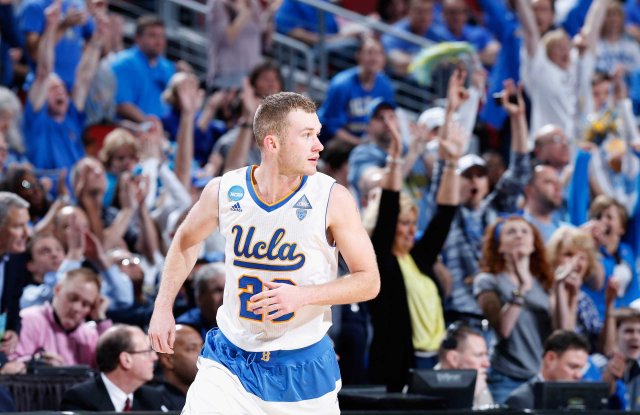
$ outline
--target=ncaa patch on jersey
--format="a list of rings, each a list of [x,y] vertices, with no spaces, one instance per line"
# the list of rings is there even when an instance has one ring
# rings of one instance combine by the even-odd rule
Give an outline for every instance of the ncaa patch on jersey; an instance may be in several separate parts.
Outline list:
[[[228,192],[228,196],[231,201],[237,201],[241,200],[244,196],[244,190],[241,186],[235,185],[230,188]]]
[[[293,207],[299,209],[312,209],[312,207],[306,196],[307,195],[303,195],[294,205]]]

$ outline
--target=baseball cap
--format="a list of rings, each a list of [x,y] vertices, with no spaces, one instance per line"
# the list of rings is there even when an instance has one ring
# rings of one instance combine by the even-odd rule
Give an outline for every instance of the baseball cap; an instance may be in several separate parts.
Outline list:
[[[462,175],[472,167],[478,167],[482,168],[486,173],[486,162],[479,156],[475,154],[467,154],[459,159],[458,164],[457,172]]]
[[[438,107],[434,107],[426,110],[419,116],[418,120],[418,124],[426,127],[430,131],[443,125],[444,125],[445,117],[446,112],[444,108]]]
[[[384,109],[385,108],[395,110],[396,108],[395,104],[382,98],[383,97],[378,97],[371,101],[368,105],[367,117],[367,121],[370,121],[380,109]]]
[[[213,176],[205,172],[204,169],[199,169],[192,172],[191,183],[192,187],[199,189],[206,187],[209,181],[213,179]]]

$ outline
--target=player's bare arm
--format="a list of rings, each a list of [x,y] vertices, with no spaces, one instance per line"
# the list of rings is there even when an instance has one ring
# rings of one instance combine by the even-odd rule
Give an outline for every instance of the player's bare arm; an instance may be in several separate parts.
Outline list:
[[[347,189],[337,184],[332,187],[327,215],[328,231],[349,267],[351,274],[325,284],[309,286],[297,286],[275,283],[264,283],[268,289],[252,297],[248,309],[257,313],[267,314],[264,319],[272,320],[294,311],[306,305],[327,305],[346,304],[370,300],[378,294],[380,287],[380,279],[374,251],[370,239],[361,223],[359,214],[353,198]]]
[[[175,332],[175,320],[172,312],[173,304],[177,294],[194,265],[197,259],[202,241],[218,227],[218,192],[220,184],[220,178],[216,178],[205,187],[200,198],[192,208],[185,219],[176,232],[168,251],[158,294],[151,319],[148,332],[152,347],[155,351],[163,353],[173,353],[173,347]]]

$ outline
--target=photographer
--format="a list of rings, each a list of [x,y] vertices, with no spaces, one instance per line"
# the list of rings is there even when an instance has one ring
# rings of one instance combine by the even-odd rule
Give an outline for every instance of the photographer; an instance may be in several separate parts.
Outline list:
[[[255,143],[253,132],[253,116],[262,98],[282,91],[283,85],[282,78],[279,68],[273,63],[267,61],[254,67],[243,87],[238,105],[239,118],[235,127],[231,129],[216,142],[205,169],[209,173],[216,176],[228,171],[250,164],[260,164],[260,153]]]

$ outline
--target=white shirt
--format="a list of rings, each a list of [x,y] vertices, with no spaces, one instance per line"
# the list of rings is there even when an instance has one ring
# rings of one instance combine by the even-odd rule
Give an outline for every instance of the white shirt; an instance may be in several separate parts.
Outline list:
[[[587,51],[581,58],[575,48],[571,50],[569,69],[564,70],[549,60],[543,43],[539,42],[534,56],[530,57],[525,46],[521,47],[521,78],[531,101],[531,121],[529,146],[533,149],[533,139],[540,128],[548,124],[554,124],[562,128],[569,138],[578,139],[576,120],[582,119],[584,114],[590,114],[592,105],[591,101],[590,82],[594,71],[595,61],[593,53]]]
[[[99,373],[104,383],[112,403],[114,407],[116,412],[122,412],[125,406],[126,401],[128,397],[130,403],[130,407],[134,406],[133,405],[133,393],[127,394],[112,382],[108,378],[104,373]]]
[[[618,65],[622,65],[629,73],[634,72],[640,65],[640,45],[632,38],[624,35],[619,41],[612,42],[602,39],[597,43],[597,56],[596,67],[598,71],[611,74]]]

